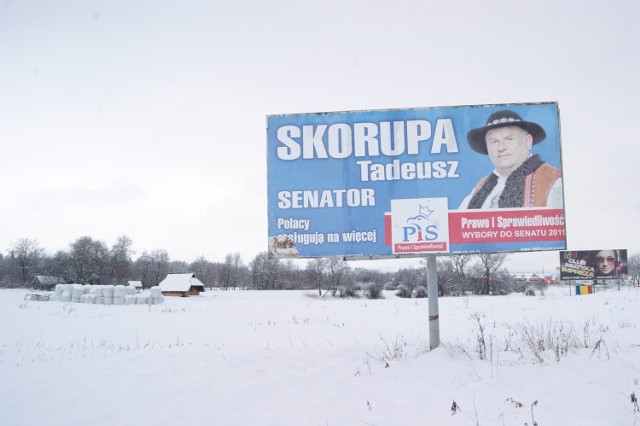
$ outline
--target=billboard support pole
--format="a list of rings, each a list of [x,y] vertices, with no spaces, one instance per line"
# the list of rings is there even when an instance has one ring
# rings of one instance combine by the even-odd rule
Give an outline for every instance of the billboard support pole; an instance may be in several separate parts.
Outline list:
[[[433,254],[428,254],[426,258],[427,264],[427,285],[429,325],[429,335],[430,349],[432,350],[439,346],[440,340],[439,320],[438,299],[437,266],[437,255]]]

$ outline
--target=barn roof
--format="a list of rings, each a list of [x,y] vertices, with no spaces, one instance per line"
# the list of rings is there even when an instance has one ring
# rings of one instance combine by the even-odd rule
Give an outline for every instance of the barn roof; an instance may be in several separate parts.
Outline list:
[[[142,288],[143,286],[141,281],[128,281],[128,285],[135,288]]]
[[[178,291],[182,291],[186,292],[192,287],[196,287],[201,291],[205,291],[204,285],[201,281],[197,279],[195,273],[170,273],[159,285],[162,292]]]
[[[60,283],[64,283],[64,279],[57,277],[53,276],[37,275],[32,282],[32,283],[36,283],[37,282],[44,285],[54,285]]]

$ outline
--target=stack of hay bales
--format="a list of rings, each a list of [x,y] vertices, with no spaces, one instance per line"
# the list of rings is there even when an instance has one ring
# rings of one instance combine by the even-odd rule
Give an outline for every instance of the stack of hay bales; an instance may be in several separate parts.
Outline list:
[[[117,285],[57,284],[55,287],[55,294],[49,299],[66,302],[93,304],[118,305],[152,305],[159,304],[164,302],[164,297],[159,286],[152,287],[149,294],[136,293],[136,288],[131,286]]]

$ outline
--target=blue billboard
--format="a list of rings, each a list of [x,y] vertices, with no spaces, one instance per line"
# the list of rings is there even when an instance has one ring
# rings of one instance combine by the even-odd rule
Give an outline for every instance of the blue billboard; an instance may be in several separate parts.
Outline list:
[[[339,256],[347,258],[368,258],[414,256],[430,253],[468,253],[565,249],[564,203],[560,141],[559,111],[557,103],[528,103],[411,109],[280,115],[267,116],[268,216],[268,247],[271,256],[305,258]]]

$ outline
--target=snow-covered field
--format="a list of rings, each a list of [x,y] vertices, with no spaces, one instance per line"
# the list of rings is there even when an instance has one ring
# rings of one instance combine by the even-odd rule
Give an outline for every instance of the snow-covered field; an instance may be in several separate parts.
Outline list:
[[[195,298],[167,298],[162,305],[97,305],[23,300],[26,290],[0,290],[0,423],[6,425],[289,425],[293,426],[390,425],[640,425],[640,413],[634,411],[631,393],[640,397],[640,289],[625,288],[581,296],[570,295],[568,287],[548,289],[545,295],[475,296],[439,299],[441,347],[429,351],[427,299],[400,299],[388,292],[383,300],[314,298],[314,292],[290,291],[212,291]]]

